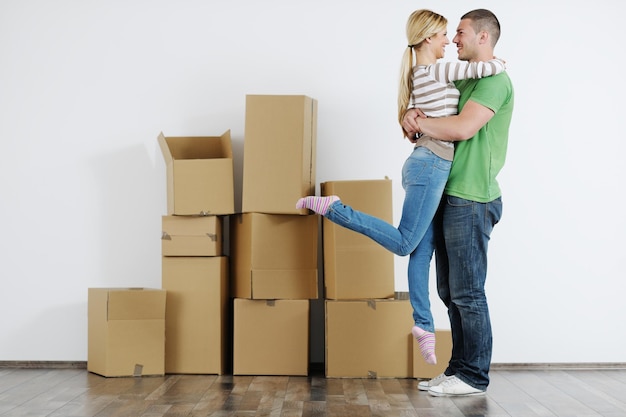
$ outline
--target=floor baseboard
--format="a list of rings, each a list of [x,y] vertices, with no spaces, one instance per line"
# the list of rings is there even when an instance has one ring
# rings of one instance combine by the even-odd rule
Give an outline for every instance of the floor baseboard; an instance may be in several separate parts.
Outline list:
[[[490,369],[499,371],[508,370],[597,370],[618,369],[622,370],[626,369],[626,363],[493,363]],[[87,361],[0,361],[0,368],[40,369],[87,369]],[[324,372],[324,363],[313,363],[310,366],[312,372]]]
[[[9,368],[32,369],[87,369],[87,361],[0,361],[0,368]]]
[[[500,371],[505,370],[593,370],[616,369],[622,370],[626,369],[626,363],[491,363],[491,369]]]

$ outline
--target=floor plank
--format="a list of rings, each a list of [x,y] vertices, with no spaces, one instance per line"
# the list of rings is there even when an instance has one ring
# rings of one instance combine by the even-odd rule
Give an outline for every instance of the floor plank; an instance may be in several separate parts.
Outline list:
[[[283,417],[315,417],[326,416],[349,417],[559,417],[626,417],[626,370],[520,370],[496,370],[491,372],[491,384],[485,396],[461,398],[433,397],[417,389],[417,381],[413,379],[358,379],[326,378],[322,375],[297,376],[168,375],[161,377],[120,378],[104,378],[81,369],[0,369],[0,417],[120,417],[239,417],[252,416]]]

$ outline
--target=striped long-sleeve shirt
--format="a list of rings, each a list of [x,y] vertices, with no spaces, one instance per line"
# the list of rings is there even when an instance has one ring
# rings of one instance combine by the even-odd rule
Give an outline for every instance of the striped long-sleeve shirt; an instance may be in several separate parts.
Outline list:
[[[408,108],[418,108],[429,117],[444,117],[458,114],[458,105],[460,94],[452,82],[463,79],[480,78],[495,75],[505,70],[504,62],[498,59],[494,59],[486,62],[443,62],[430,65],[418,65],[413,68],[413,88]],[[454,146],[452,142],[441,141],[428,137],[422,137],[416,142],[416,146],[426,146],[442,158],[452,160]]]

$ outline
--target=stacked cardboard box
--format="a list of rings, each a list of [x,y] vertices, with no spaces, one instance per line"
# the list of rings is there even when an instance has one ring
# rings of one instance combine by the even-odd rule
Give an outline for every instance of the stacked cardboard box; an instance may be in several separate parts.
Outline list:
[[[385,299],[363,299],[359,300],[326,300],[326,377],[374,378],[379,377],[412,377],[412,359],[413,354],[410,333],[412,323],[411,316],[412,310],[408,300]]]
[[[367,237],[337,225],[325,219],[323,225],[324,264],[326,307],[326,375],[330,377],[411,377],[423,379],[431,378],[443,372],[451,356],[451,334],[449,330],[436,330],[436,345],[437,365],[427,364],[422,357],[417,341],[412,337],[410,330],[413,325],[412,310],[407,293],[394,292],[393,254]],[[358,210],[392,223],[392,189],[390,180],[363,180],[359,181],[334,181],[321,184],[322,195],[338,195],[347,204]]]
[[[317,272],[318,218],[294,207],[300,197],[315,193],[315,173],[317,101],[307,96],[269,95],[248,95],[246,101],[242,201],[242,213],[232,216],[230,234],[232,282],[232,294],[234,298],[233,335],[233,374],[304,375],[308,373],[309,351],[309,322],[310,300],[318,297]]]
[[[412,324],[412,309],[408,299],[395,299],[393,254],[369,238],[324,219],[323,231],[326,325],[326,377],[412,377],[412,348],[410,332]],[[334,181],[320,184],[322,196],[338,195],[344,203],[360,211],[392,223],[392,185],[390,179],[378,180]]]
[[[233,165],[230,131],[220,136],[210,137],[166,137],[161,133],[158,139],[166,163],[167,175],[167,215],[162,216],[162,287],[167,290],[167,309],[165,317],[166,336],[165,347],[165,372],[191,374],[223,374],[227,368],[228,348],[228,317],[229,263],[223,252],[223,225],[225,217],[234,213]]]
[[[165,312],[166,302],[166,291],[158,289],[136,288],[88,288],[88,371],[107,377],[158,375],[164,375]]]
[[[343,300],[358,299],[382,299],[393,298],[395,289],[394,272],[394,255],[367,236],[355,232],[324,219],[323,224],[324,272],[325,298]],[[336,195],[344,202],[355,209],[391,223],[393,218],[392,203],[392,182],[388,179],[376,180],[330,181],[321,184],[321,194],[325,196]]]

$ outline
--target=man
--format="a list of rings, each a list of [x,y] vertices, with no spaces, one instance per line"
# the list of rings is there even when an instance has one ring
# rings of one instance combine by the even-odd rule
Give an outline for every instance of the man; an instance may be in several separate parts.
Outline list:
[[[460,92],[459,115],[442,118],[423,118],[417,109],[408,110],[401,124],[411,136],[425,134],[434,138],[456,142],[454,160],[439,210],[435,219],[437,242],[436,256],[438,294],[447,307],[451,325],[453,346],[451,360],[443,374],[427,382],[421,382],[419,388],[435,396],[463,396],[484,394],[489,383],[489,372],[492,350],[492,333],[485,289],[487,266],[487,252],[489,237],[502,212],[501,192],[496,177],[504,164],[514,100],[513,86],[507,74],[503,73],[490,77],[455,82]],[[494,57],[494,47],[500,35],[500,25],[495,15],[487,10],[479,9],[468,12],[461,19],[453,41],[457,46],[459,60],[486,61]]]

